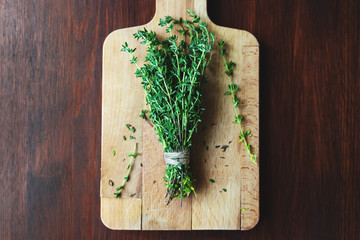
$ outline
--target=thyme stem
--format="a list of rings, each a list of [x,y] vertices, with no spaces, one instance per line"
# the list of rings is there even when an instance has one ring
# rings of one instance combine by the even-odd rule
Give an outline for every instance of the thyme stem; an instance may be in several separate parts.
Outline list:
[[[140,154],[136,152],[137,148],[137,143],[135,143],[133,151],[129,156],[131,157],[130,160],[127,170],[126,176],[125,176],[123,181],[121,185],[115,190],[119,191],[113,194],[117,196],[116,197],[117,199],[120,195],[126,183],[129,179],[129,177],[133,164],[132,164],[136,156],[140,155]]]
[[[226,73],[228,80],[229,85],[228,86],[228,91],[224,94],[227,95],[231,95],[232,99],[232,102],[234,106],[233,111],[234,109],[235,119],[234,123],[237,123],[239,127],[240,131],[239,142],[244,142],[244,145],[247,150],[249,156],[251,161],[256,164],[257,162],[257,155],[256,153],[252,153],[251,149],[251,145],[248,142],[247,137],[250,133],[250,130],[244,131],[242,127],[242,124],[243,116],[239,114],[238,108],[240,104],[240,101],[235,94],[239,87],[232,82],[233,70],[235,63],[232,61],[227,62],[225,56],[227,52],[224,47],[226,42],[222,41],[219,43],[220,49],[220,51],[224,65],[226,69],[225,73]]]

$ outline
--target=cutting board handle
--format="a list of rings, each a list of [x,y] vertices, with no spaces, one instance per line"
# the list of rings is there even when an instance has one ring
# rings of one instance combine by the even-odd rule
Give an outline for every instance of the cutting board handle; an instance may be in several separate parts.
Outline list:
[[[208,18],[207,11],[207,0],[156,0],[156,10],[155,17],[162,18],[167,15],[171,16],[175,18],[180,18],[178,17],[187,18],[186,9],[190,9],[192,11],[196,10],[195,11],[198,16],[204,20]]]

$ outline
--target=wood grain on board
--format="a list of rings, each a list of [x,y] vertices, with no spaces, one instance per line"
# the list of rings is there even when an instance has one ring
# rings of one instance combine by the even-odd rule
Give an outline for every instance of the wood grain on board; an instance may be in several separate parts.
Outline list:
[[[135,67],[129,63],[129,56],[121,51],[121,45],[128,41],[129,46],[138,48],[135,54],[140,61],[144,59],[145,48],[133,39],[133,34],[144,27],[156,31],[158,36],[163,37],[166,32],[158,26],[159,18],[169,15],[175,18],[187,18],[186,9],[194,10],[208,25],[209,31],[214,31],[217,37],[228,43],[229,58],[237,63],[234,73],[234,82],[240,86],[238,96],[241,100],[240,111],[246,117],[244,127],[253,131],[249,141],[255,152],[259,152],[259,48],[256,40],[249,32],[217,26],[210,21],[206,12],[206,0],[182,1],[167,1],[157,0],[154,19],[146,25],[124,29],[116,30],[109,35],[104,43],[103,52],[103,88],[102,133],[101,204],[112,206],[100,209],[119,209],[118,219],[108,218],[109,211],[101,214],[104,223],[114,229],[135,229],[154,230],[229,229],[247,230],[255,226],[259,218],[259,172],[258,165],[251,163],[244,147],[238,142],[239,134],[239,127],[233,123],[234,113],[230,96],[224,96],[229,83],[224,72],[225,70],[219,53],[215,51],[211,65],[207,72],[207,84],[204,96],[205,112],[191,151],[192,171],[196,179],[197,198],[192,196],[184,201],[181,209],[177,199],[166,207],[164,197],[165,191],[163,179],[165,166],[162,149],[152,128],[138,117],[144,107],[144,94],[139,79],[134,78]],[[138,150],[142,155],[136,158],[130,179],[119,199],[113,200],[115,188],[122,182],[130,159],[127,156],[136,142],[139,146]],[[131,204],[136,214],[123,214],[116,204],[123,206],[124,202],[139,202],[143,205]],[[130,131],[124,126],[129,123],[136,127],[135,139],[129,139]],[[109,180],[115,182],[114,186],[109,186]],[[210,178],[215,179],[214,183],[209,182]],[[119,219],[124,219],[123,225]],[[124,135],[128,140],[123,140]],[[116,154],[112,155],[114,149]]]

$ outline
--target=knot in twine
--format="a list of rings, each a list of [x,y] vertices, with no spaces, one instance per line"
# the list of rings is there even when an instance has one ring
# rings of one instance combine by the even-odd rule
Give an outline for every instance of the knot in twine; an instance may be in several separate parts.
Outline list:
[[[164,152],[164,157],[166,164],[171,165],[176,165],[180,164],[185,165],[189,164],[190,161],[189,156],[190,151],[188,150],[180,152]]]

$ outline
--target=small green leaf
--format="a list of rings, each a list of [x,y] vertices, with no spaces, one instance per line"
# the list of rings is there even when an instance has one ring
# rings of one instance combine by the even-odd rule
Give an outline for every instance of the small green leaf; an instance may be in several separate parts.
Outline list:
[[[137,63],[137,57],[133,56],[131,60],[130,59],[130,63],[135,64]]]
[[[136,158],[136,156],[141,155],[140,153],[132,153],[127,156],[131,157]]]
[[[113,157],[114,156],[116,155],[116,151],[114,149],[112,152]]]
[[[142,110],[140,116],[138,116],[145,119],[146,117],[146,113],[149,111],[147,110]]]
[[[227,189],[225,188],[221,189],[225,192],[227,192]]]
[[[221,55],[226,55],[227,53],[227,51],[223,49],[220,50]]]
[[[230,88],[233,92],[237,91],[239,88],[237,85],[233,84],[232,84]]]
[[[235,118],[241,122],[243,118],[243,116],[241,115],[239,115]]]
[[[213,179],[209,179],[210,182],[213,183],[216,181]]]
[[[134,133],[135,133],[136,130],[135,127],[130,124],[126,124],[127,129]]]
[[[239,106],[239,102],[240,103],[238,99],[235,99],[237,100],[233,100],[235,101],[233,102],[235,107]]]

